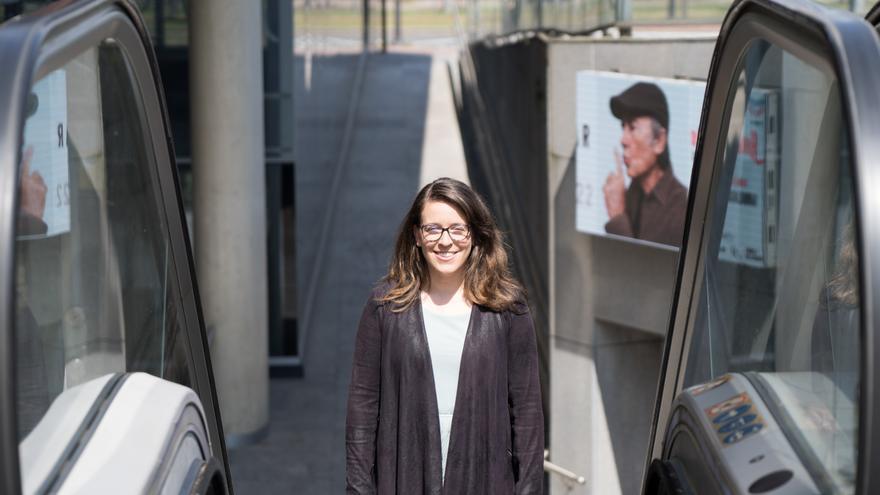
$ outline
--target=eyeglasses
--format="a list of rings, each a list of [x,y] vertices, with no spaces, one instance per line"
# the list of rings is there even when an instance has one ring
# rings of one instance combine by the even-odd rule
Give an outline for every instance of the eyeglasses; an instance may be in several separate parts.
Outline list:
[[[446,228],[444,228],[436,224],[427,224],[419,226],[425,241],[430,242],[435,242],[440,240],[444,232],[448,232],[450,237],[453,242],[462,242],[468,239],[470,234],[468,225],[462,224],[454,224]]]

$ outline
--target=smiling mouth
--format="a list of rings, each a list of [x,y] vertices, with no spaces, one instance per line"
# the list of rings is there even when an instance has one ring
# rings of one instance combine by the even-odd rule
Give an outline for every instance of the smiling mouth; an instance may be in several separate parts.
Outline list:
[[[435,251],[434,253],[436,257],[443,261],[448,261],[452,259],[457,253],[458,252],[437,252]]]

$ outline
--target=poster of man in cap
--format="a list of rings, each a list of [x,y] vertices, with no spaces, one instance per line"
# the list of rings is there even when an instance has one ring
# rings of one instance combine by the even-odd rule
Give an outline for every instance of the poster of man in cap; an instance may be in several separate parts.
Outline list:
[[[586,233],[615,236],[643,242],[679,247],[682,238],[687,205],[687,184],[689,184],[705,84],[701,82],[654,78],[595,71],[580,71],[577,76],[577,229]]]

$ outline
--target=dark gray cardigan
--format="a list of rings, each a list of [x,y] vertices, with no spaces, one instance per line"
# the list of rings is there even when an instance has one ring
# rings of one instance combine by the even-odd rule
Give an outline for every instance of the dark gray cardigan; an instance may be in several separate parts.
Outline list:
[[[441,445],[437,405],[433,374],[420,303],[398,314],[376,301],[382,289],[376,289],[364,309],[357,334],[346,420],[347,494],[411,495],[426,494],[436,495],[539,494],[543,489],[543,458],[544,436],[536,341],[531,317],[526,305],[518,305],[516,311],[496,312],[474,305],[463,349],[447,459],[445,485],[441,479]]]

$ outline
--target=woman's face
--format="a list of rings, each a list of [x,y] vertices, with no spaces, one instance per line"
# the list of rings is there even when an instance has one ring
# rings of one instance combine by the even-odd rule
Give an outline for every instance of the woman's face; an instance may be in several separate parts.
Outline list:
[[[465,264],[472,248],[472,238],[467,222],[456,208],[446,203],[438,201],[427,201],[421,212],[421,226],[415,228],[416,243],[420,247],[427,262],[432,277],[463,276]],[[435,239],[429,234],[430,230],[436,232],[442,229],[440,237]],[[467,232],[466,237],[462,238],[462,226]]]

